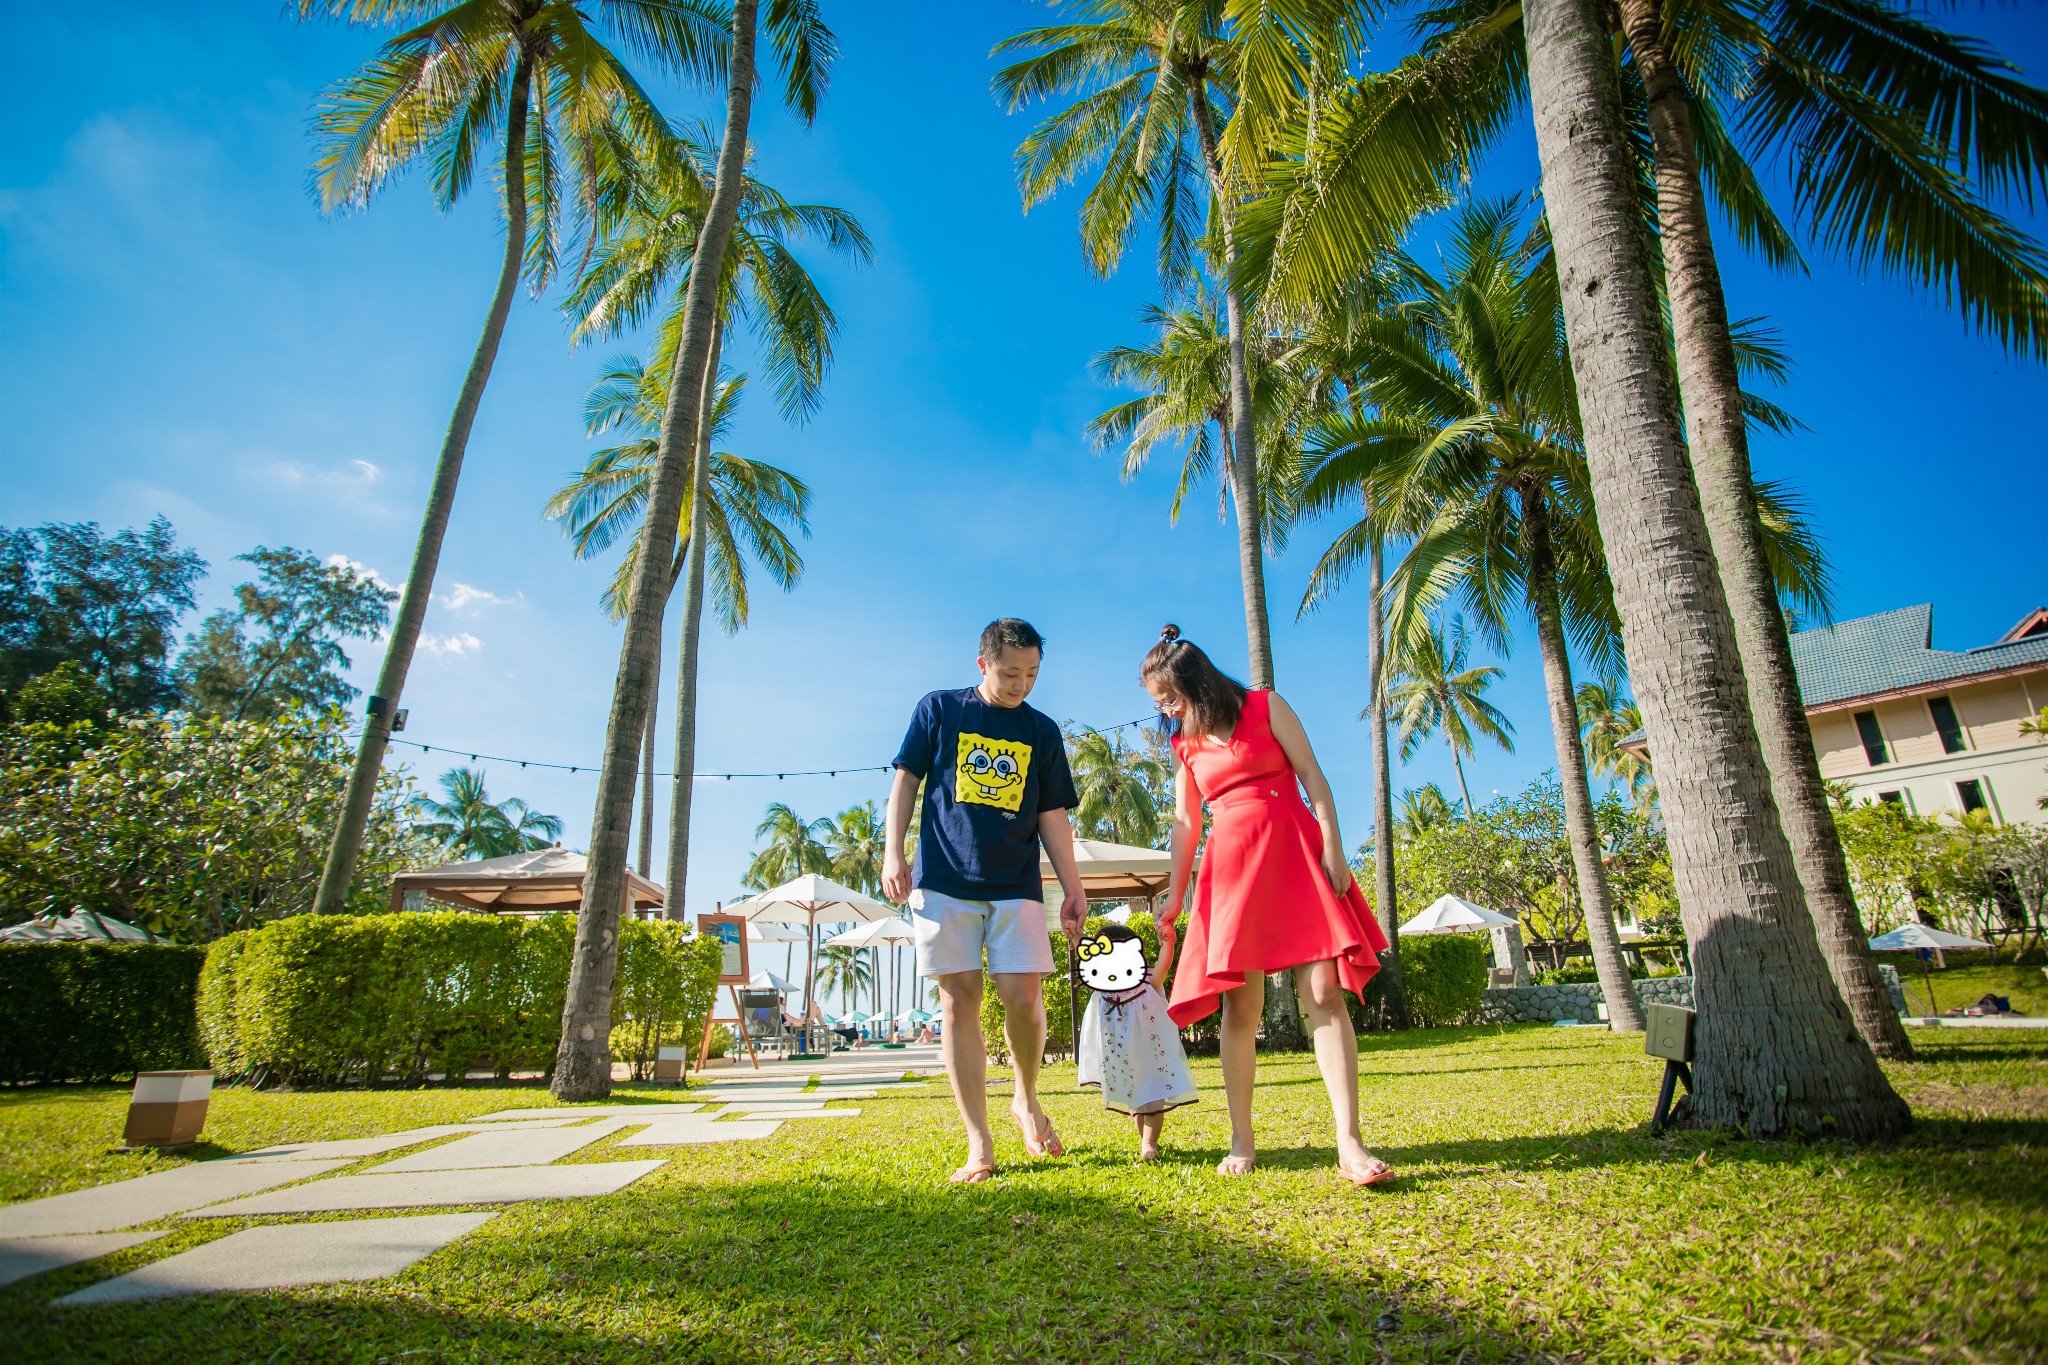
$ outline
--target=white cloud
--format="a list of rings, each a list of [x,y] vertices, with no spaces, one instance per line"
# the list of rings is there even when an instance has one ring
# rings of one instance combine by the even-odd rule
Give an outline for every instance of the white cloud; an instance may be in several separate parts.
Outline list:
[[[450,592],[436,596],[437,603],[446,609],[456,611],[484,607],[513,605],[524,601],[523,592],[511,597],[504,597],[483,589],[457,581]]]
[[[472,656],[480,652],[483,647],[483,641],[470,632],[457,632],[446,635],[439,635],[423,632],[418,639],[418,648],[434,655],[444,657]]]
[[[362,471],[363,481],[368,484],[373,484],[382,479],[383,473],[382,468],[370,461],[361,459],[353,459],[349,462]]]
[[[324,562],[330,567],[347,567],[359,577],[365,578],[390,591],[403,591],[403,585],[394,585],[385,580],[377,570],[342,554],[332,554]]]

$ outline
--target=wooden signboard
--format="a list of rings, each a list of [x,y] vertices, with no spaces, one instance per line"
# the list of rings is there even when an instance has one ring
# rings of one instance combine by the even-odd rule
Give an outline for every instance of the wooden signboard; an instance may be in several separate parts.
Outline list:
[[[724,914],[698,914],[698,933],[720,940],[723,946],[724,956],[719,984],[731,986],[746,985],[750,978],[744,917]]]

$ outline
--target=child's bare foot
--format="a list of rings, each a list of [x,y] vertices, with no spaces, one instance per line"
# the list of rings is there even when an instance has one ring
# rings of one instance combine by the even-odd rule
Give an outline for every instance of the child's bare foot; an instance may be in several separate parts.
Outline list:
[[[1141,1163],[1150,1164],[1159,1162],[1162,1158],[1161,1150],[1157,1144],[1149,1140],[1141,1141],[1137,1160]]]

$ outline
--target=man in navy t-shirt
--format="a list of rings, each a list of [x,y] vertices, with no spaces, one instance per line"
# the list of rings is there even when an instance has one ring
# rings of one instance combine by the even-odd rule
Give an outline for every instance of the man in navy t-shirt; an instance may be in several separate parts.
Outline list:
[[[954,1183],[977,1183],[993,1174],[993,1142],[986,1116],[986,1051],[980,1023],[983,962],[1003,1003],[1016,1083],[1012,1111],[1031,1155],[1062,1154],[1060,1138],[1040,1106],[1035,1085],[1046,1032],[1040,981],[1055,968],[1042,897],[1040,841],[1062,887],[1061,924],[1077,937],[1086,911],[1067,812],[1076,799],[1061,732],[1052,720],[1025,704],[1042,662],[1043,638],[1025,621],[1007,618],[991,623],[981,635],[978,687],[929,693],[918,703],[897,758],[888,812],[883,892],[912,908],[919,972],[936,980],[940,992],[944,1058],[969,1142],[968,1160],[951,1178]],[[925,788],[915,869],[904,859],[905,838],[921,781]]]

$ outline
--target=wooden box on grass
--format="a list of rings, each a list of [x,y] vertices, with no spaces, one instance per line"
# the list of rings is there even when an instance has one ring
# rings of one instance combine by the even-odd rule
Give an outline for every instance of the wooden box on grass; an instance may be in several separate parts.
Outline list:
[[[181,1145],[195,1141],[203,1130],[214,1076],[210,1070],[141,1072],[137,1073],[123,1139],[130,1146]]]

